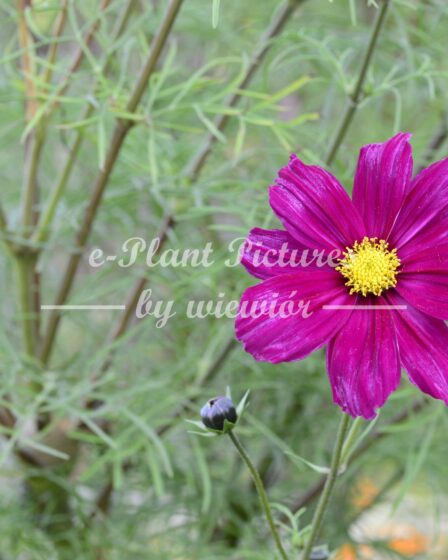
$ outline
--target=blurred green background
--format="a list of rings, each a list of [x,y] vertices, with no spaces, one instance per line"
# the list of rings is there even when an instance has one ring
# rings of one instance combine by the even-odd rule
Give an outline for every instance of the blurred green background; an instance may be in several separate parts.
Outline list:
[[[122,304],[137,279],[146,274],[153,300],[174,300],[177,314],[161,329],[153,317],[132,321],[124,336],[110,343],[109,331],[120,319],[120,311],[69,311],[64,314],[50,363],[44,367],[24,351],[21,339],[17,281],[12,256],[3,250],[0,262],[0,283],[3,295],[0,340],[1,404],[17,418],[13,428],[2,426],[0,497],[0,559],[107,559],[234,560],[275,558],[275,553],[248,474],[227,438],[203,439],[190,434],[186,418],[197,419],[201,404],[230,385],[236,401],[250,388],[250,406],[238,432],[261,471],[278,518],[282,518],[282,535],[294,559],[315,505],[313,501],[298,515],[286,514],[321,476],[316,469],[291,456],[291,452],[318,466],[327,466],[339,416],[331,397],[323,350],[300,362],[277,365],[257,363],[233,341],[233,320],[225,318],[186,319],[185,312],[188,300],[237,300],[245,288],[257,282],[240,267],[225,267],[231,240],[244,237],[252,227],[278,227],[267,202],[267,188],[293,151],[307,161],[322,164],[355,84],[378,8],[372,0],[309,0],[292,12],[282,30],[268,43],[269,51],[243,91],[237,89],[261,36],[282,8],[275,0],[185,0],[110,178],[68,304]],[[85,55],[50,119],[37,175],[42,209],[78,132],[84,141],[36,265],[42,276],[42,303],[52,304],[96,175],[102,167],[115,122],[121,116],[164,13],[167,1],[137,1],[121,38],[113,40],[113,30],[126,1],[114,0],[102,14],[92,44],[85,45],[82,38],[99,13],[99,2],[70,2],[46,102],[63,79],[80,44]],[[404,378],[401,387],[388,401],[371,433],[386,434],[355,459],[339,482],[320,540],[341,560],[396,558],[447,559],[448,553],[447,413],[441,403],[432,402],[400,424],[384,429],[392,417],[422,397]],[[444,139],[448,101],[447,37],[448,9],[445,0],[392,0],[366,79],[363,98],[331,169],[350,193],[359,147],[384,140],[399,130],[412,131],[415,166],[446,155]],[[21,192],[24,168],[25,84],[18,33],[18,9],[13,2],[0,0],[0,132],[0,197],[11,232],[19,229]],[[96,246],[109,255],[123,256],[123,242],[138,235],[149,243],[159,232],[165,213],[174,213],[175,225],[169,229],[165,249],[193,249],[212,243],[214,264],[209,267],[147,267],[142,253],[134,266],[124,268],[111,261],[98,268],[89,267],[88,256]],[[41,0],[26,10],[26,22],[35,43],[35,65],[43,71],[60,2]],[[209,134],[217,138],[203,170],[193,181],[186,171]],[[41,455],[43,465],[29,465],[19,454],[24,448]],[[223,131],[216,130],[213,120],[226,113],[230,119]],[[107,508],[95,506],[103,488],[109,489]],[[59,429],[69,436],[62,450],[54,438]],[[242,94],[238,104],[229,111],[226,104],[233,93]],[[95,108],[87,121],[80,117],[88,102]],[[107,53],[112,55],[107,74],[100,67]],[[50,312],[42,311],[43,326]]]

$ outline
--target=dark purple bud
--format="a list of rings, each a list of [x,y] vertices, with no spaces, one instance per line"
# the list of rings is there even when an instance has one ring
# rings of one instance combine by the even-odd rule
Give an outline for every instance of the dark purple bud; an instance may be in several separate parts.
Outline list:
[[[232,400],[224,396],[218,396],[208,401],[201,410],[201,418],[203,423],[206,427],[214,430],[221,431],[224,429],[224,421],[226,420],[232,424],[236,423],[237,418],[237,414]]]

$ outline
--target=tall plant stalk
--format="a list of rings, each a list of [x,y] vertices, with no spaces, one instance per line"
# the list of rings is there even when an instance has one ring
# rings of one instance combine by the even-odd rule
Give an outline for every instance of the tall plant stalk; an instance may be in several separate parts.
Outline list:
[[[19,258],[16,261],[16,265],[18,281],[18,285],[20,309],[20,320],[22,327],[24,352],[25,351],[28,356],[33,356],[35,352],[35,338],[33,330],[33,324],[29,315],[32,313],[32,295],[29,289],[30,279],[30,267],[27,259]]]
[[[25,139],[25,154],[22,196],[22,218],[21,235],[23,240],[18,250],[11,253],[17,261],[18,278],[24,349],[30,355],[35,356],[38,350],[40,333],[40,274],[36,269],[38,251],[34,247],[34,242],[29,239],[39,218],[37,209],[39,201],[38,172],[45,141],[50,111],[48,107],[41,115],[40,92],[44,93],[51,81],[58,48],[58,40],[64,28],[68,0],[64,0],[55,23],[53,41],[48,53],[45,69],[42,76],[37,75],[33,37],[27,26],[26,12],[31,6],[24,0],[17,0],[19,42],[22,49],[22,69],[25,79],[26,128]],[[67,89],[72,72],[80,66],[85,54],[84,49],[80,47],[71,66],[71,71],[66,74],[57,88],[57,96],[61,96]],[[90,28],[86,38],[86,45],[90,43],[99,24],[99,18]],[[100,10],[104,10],[112,0],[102,0]]]
[[[104,164],[93,186],[91,196],[82,222],[75,237],[75,250],[70,258],[55,299],[55,305],[60,306],[64,304],[71,290],[86,243],[89,237],[94,219],[101,203],[105,188],[116,163],[125,139],[133,124],[131,119],[127,118],[118,120],[107,153]],[[126,113],[131,114],[135,112],[139,104],[149,80],[156,67],[175,20],[184,0],[170,0],[166,12],[150,48],[150,52],[142,71],[125,109]],[[48,324],[42,344],[41,359],[44,364],[48,363],[50,357],[61,316],[59,310],[54,310],[49,317]]]
[[[377,43],[378,38],[385,19],[390,0],[381,0],[381,4],[372,31],[369,42],[362,61],[360,71],[353,91],[349,96],[348,102],[339,126],[336,133],[325,160],[328,165],[332,164],[337,153],[341,145],[355,114],[362,98],[364,85],[368,70],[370,66]]]
[[[26,17],[27,4],[26,0],[17,0],[18,26],[19,43],[22,51],[21,65],[25,83],[25,122],[29,123],[34,117],[38,108],[36,78],[35,49],[33,36],[28,28]],[[34,217],[33,212],[34,206],[37,196],[37,171],[41,150],[40,138],[36,137],[37,131],[32,135],[26,137],[24,143],[24,167],[21,209],[22,218],[21,223],[21,234],[24,238],[30,234],[33,224]],[[15,258],[18,277],[20,316],[20,322],[22,327],[24,351],[29,355],[34,355],[35,345],[33,307],[33,298],[34,282],[32,266],[32,260],[23,253],[13,253]]]

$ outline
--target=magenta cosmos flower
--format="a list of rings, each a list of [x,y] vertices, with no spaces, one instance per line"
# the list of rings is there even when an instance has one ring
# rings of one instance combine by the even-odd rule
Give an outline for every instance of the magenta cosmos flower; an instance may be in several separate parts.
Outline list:
[[[286,230],[252,229],[245,245],[242,262],[250,273],[264,281],[244,291],[236,324],[236,335],[254,359],[276,363],[301,359],[317,349],[327,344],[327,368],[335,402],[349,415],[372,418],[399,384],[402,366],[410,380],[425,393],[448,404],[448,329],[444,321],[448,318],[448,158],[433,164],[412,178],[412,151],[409,142],[410,134],[400,133],[384,143],[367,145],[361,149],[351,199],[335,177],[322,168],[305,164],[293,154],[269,191],[271,207]],[[307,313],[280,314],[249,312],[265,304],[295,302],[307,302]],[[296,255],[312,255],[314,250],[321,257],[306,265]]]

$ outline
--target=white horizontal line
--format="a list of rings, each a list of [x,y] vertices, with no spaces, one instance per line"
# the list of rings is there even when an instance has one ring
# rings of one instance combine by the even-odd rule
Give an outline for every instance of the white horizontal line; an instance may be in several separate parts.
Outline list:
[[[125,310],[127,306],[123,305],[100,305],[95,304],[91,305],[40,305],[41,310]]]
[[[348,310],[406,310],[408,305],[324,305],[321,309],[334,310],[343,310],[341,309]]]

